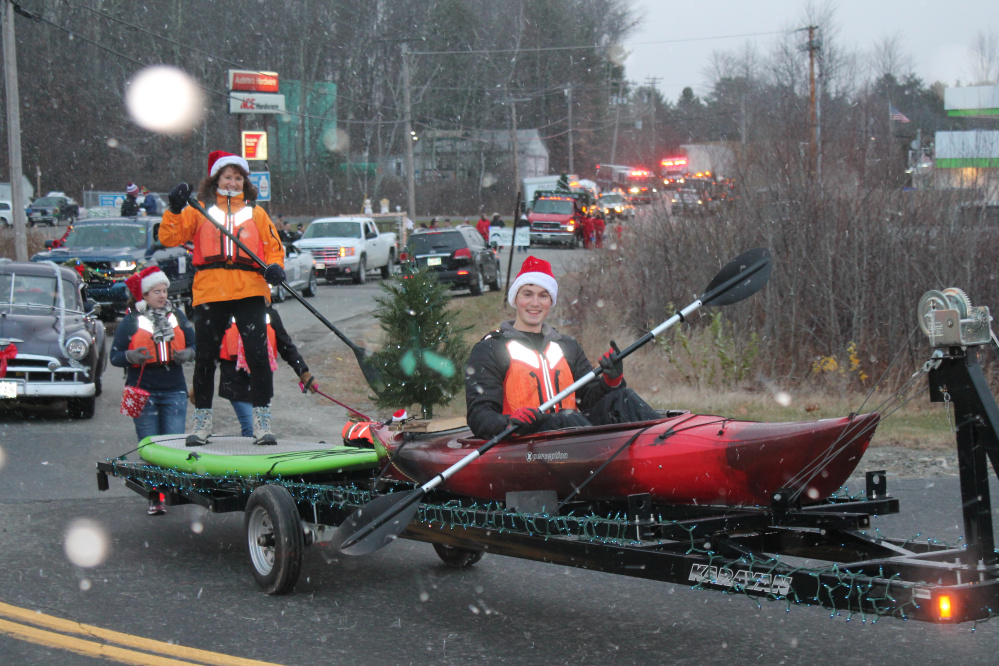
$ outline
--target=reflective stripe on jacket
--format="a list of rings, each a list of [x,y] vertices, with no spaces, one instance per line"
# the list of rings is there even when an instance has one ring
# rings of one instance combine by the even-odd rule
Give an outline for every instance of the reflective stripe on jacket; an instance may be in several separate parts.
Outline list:
[[[198,267],[211,267],[216,264],[221,268],[230,263],[236,263],[262,270],[253,260],[228,237],[207,220],[203,220],[197,231],[193,260],[193,264]],[[253,206],[244,205],[235,210],[223,210],[217,204],[207,209],[209,215],[248,247],[255,255],[260,256],[263,252],[263,246],[258,229],[253,222]]]
[[[144,315],[140,314],[136,316],[137,330],[131,337],[128,349],[132,350],[144,347],[156,358],[148,363],[169,363],[172,359],[175,351],[186,348],[185,334],[173,312],[168,315],[168,320],[173,330],[173,338],[168,341],[155,342],[153,337],[154,325],[152,320]]]
[[[521,407],[538,407],[551,399],[564,388],[572,384],[574,379],[562,349],[556,341],[549,341],[542,354],[517,340],[507,340],[506,345],[510,360],[503,385],[503,413],[508,414]],[[553,407],[553,411],[564,409],[576,409],[576,394],[571,394]]]
[[[236,361],[238,354],[239,338],[240,338],[237,326],[234,319],[224,334],[220,349],[220,359]],[[276,333],[271,324],[270,314],[266,315],[267,331],[268,357],[274,359],[277,355],[277,348]]]

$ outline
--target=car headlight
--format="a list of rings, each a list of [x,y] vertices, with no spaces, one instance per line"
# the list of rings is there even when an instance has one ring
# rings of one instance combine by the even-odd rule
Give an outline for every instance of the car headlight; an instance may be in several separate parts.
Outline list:
[[[351,247],[341,247],[339,251],[339,256],[342,257],[350,256],[354,256],[355,252],[355,248]]]
[[[128,271],[134,271],[137,265],[136,262],[132,261],[123,260],[116,263],[113,267],[114,270],[119,272]]]
[[[65,349],[66,353],[72,358],[79,361],[86,357],[90,348],[90,342],[84,338],[78,337],[73,337],[66,342]]]

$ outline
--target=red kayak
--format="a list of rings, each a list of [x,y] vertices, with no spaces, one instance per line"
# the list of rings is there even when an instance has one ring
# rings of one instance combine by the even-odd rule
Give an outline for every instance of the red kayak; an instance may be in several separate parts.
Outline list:
[[[561,501],[610,458],[614,459],[577,494],[579,500],[621,500],[632,494],[650,493],[654,500],[668,503],[742,506],[771,504],[771,495],[783,486],[801,490],[802,503],[822,501],[843,485],[859,463],[879,422],[879,413],[806,422],[761,423],[672,411],[668,417],[656,421],[563,430],[513,438],[497,445],[439,486],[452,493],[488,500],[504,501],[507,492],[554,490]],[[432,434],[405,433],[388,426],[372,428],[380,456],[394,455],[393,464],[397,471],[412,480],[423,484],[485,443],[464,429]]]

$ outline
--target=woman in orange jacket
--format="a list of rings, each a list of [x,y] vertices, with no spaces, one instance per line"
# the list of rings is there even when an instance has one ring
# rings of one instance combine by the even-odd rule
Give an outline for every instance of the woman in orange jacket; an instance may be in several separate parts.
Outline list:
[[[187,183],[180,183],[169,193],[169,205],[159,229],[159,241],[167,246],[176,246],[186,242],[194,243],[193,319],[198,343],[193,376],[194,430],[187,438],[187,446],[205,445],[212,433],[212,406],[216,365],[223,336],[233,318],[243,340],[247,364],[254,378],[252,393],[254,439],[256,444],[276,444],[276,438],[270,427],[270,401],[273,395],[273,376],[268,357],[265,312],[270,300],[270,285],[281,283],[285,277],[283,267],[284,250],[276,228],[265,211],[255,205],[256,189],[249,181],[249,169],[245,158],[216,150],[209,155],[208,176],[199,186],[198,198],[211,217],[242,241],[268,267],[262,268],[197,210],[187,205],[192,189]]]

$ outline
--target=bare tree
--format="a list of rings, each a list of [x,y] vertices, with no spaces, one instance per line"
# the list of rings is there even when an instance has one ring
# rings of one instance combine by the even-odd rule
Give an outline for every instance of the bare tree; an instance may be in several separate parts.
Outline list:
[[[976,85],[992,85],[999,82],[999,34],[993,28],[986,30],[980,30],[972,43],[970,51],[970,80]]]

